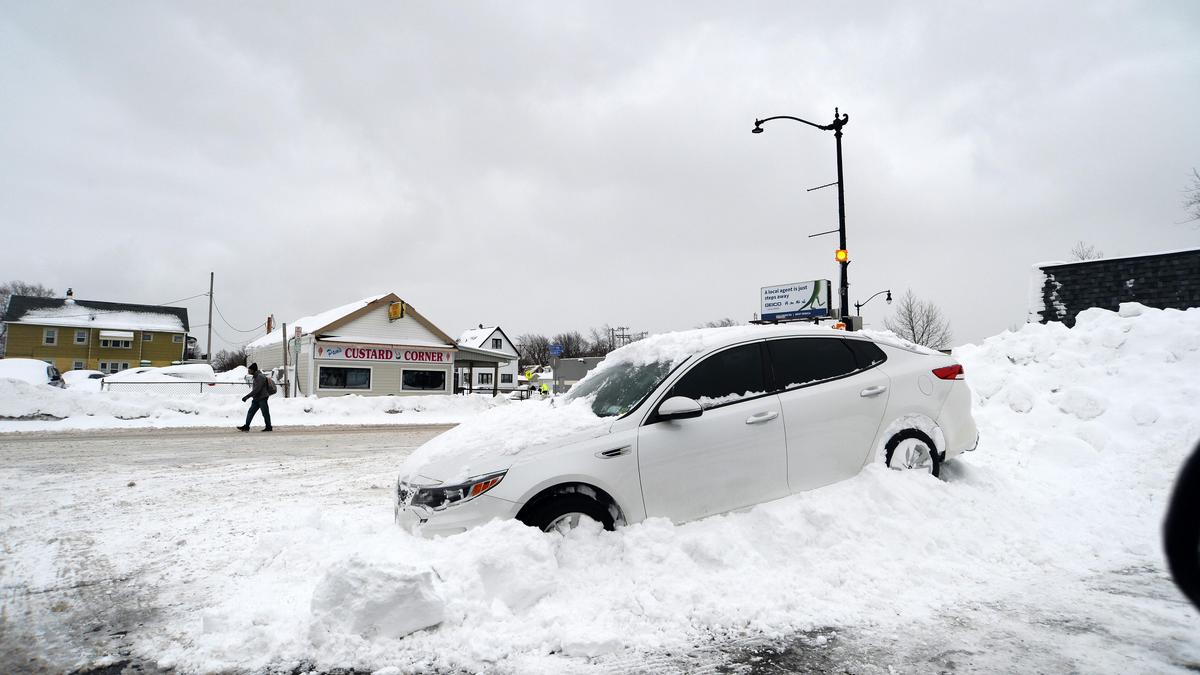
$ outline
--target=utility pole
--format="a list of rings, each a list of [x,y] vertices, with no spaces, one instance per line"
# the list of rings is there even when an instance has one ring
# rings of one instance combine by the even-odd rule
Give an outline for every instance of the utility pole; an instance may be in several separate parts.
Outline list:
[[[288,384],[289,380],[288,373],[288,350],[287,327],[287,323],[282,323],[281,327],[282,333],[283,369],[284,398],[290,398]]]
[[[213,298],[214,276],[214,272],[210,272],[210,289],[208,295],[209,299],[208,318],[207,360],[210,367],[212,363],[212,336],[213,330],[212,326],[213,316]]]

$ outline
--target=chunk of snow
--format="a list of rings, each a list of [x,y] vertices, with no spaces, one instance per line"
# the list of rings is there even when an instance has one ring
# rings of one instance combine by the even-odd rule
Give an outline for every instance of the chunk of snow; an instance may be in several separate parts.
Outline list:
[[[445,619],[445,605],[435,590],[433,572],[405,566],[381,566],[353,557],[329,568],[317,585],[311,601],[312,622],[309,636],[313,644],[319,647],[339,638],[351,637],[365,640],[398,639],[414,632],[435,626]]]

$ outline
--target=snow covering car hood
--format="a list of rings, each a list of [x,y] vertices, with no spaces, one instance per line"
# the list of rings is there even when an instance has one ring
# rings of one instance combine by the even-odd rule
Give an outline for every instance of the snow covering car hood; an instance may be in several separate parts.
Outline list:
[[[507,469],[518,461],[558,447],[607,434],[615,418],[598,417],[592,410],[589,401],[579,400],[565,405],[548,401],[529,401],[493,409],[435,438],[421,446],[407,459],[400,473],[400,478],[408,482],[453,484],[474,476]]]

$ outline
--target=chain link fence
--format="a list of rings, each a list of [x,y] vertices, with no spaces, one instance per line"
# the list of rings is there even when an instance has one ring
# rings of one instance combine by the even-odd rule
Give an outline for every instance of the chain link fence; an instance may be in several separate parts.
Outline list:
[[[251,388],[249,384],[241,382],[199,382],[174,380],[175,381],[101,381],[101,391],[118,392],[153,393],[168,395],[206,395],[243,396],[249,392]]]

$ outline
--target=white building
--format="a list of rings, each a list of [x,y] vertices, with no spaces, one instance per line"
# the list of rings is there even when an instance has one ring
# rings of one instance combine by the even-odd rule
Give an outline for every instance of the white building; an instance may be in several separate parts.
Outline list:
[[[468,330],[462,333],[456,342],[458,346],[502,356],[509,359],[508,363],[494,370],[490,368],[476,369],[466,366],[456,367],[455,386],[458,391],[495,391],[511,392],[518,386],[519,370],[519,353],[513,343],[499,326],[484,327],[481,323],[478,328]]]
[[[265,371],[283,367],[285,347],[287,352],[287,378],[290,394],[332,396],[350,394],[373,395],[421,395],[453,393],[452,376],[456,360],[474,369],[498,370],[505,357],[461,346],[394,293],[370,297],[290,322],[247,345],[248,359]]]

